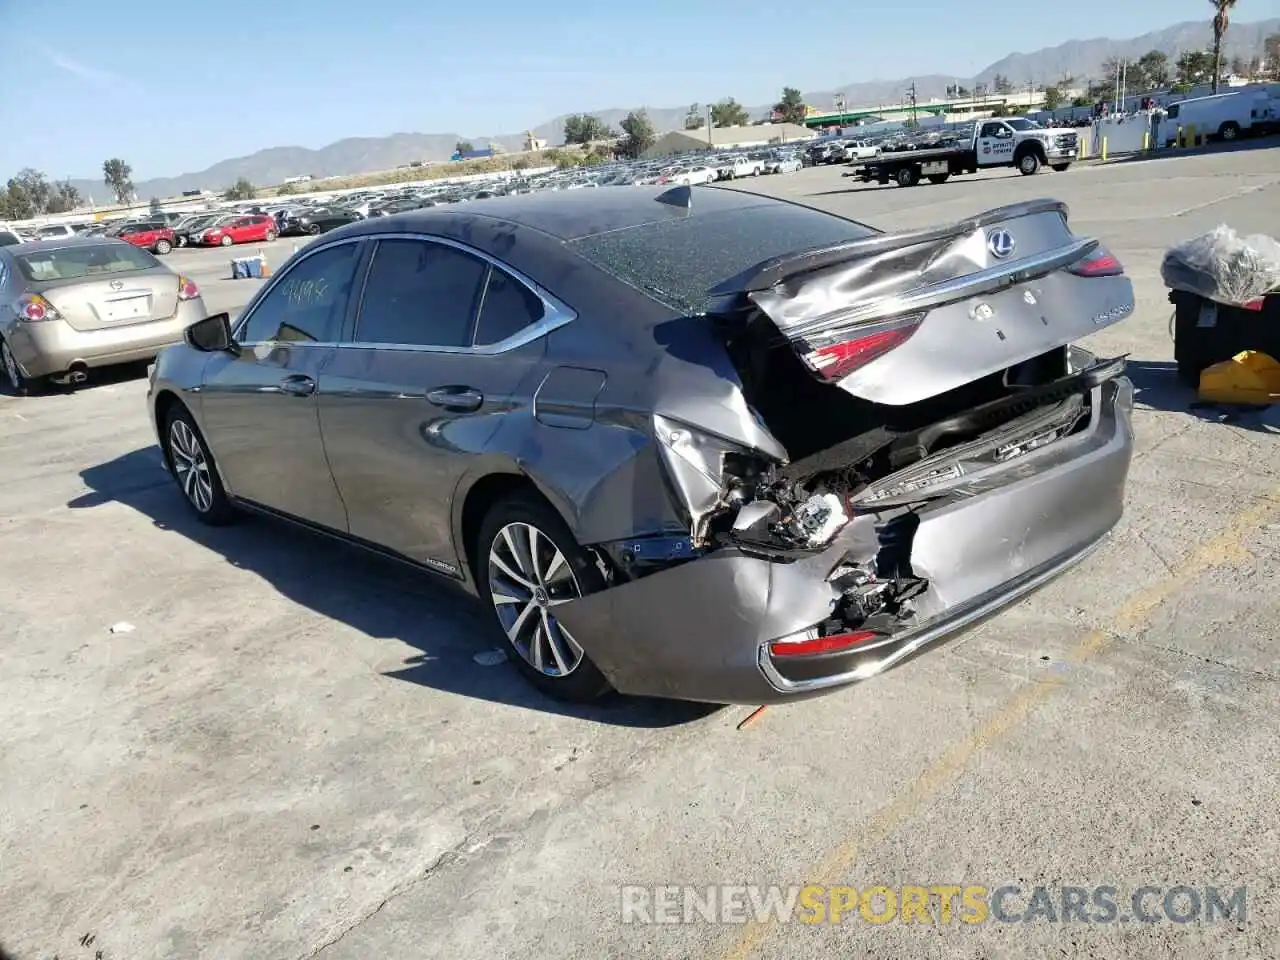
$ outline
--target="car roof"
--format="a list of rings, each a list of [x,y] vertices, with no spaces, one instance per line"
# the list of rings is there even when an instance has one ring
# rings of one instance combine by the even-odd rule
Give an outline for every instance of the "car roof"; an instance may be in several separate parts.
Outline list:
[[[43,240],[32,240],[22,244],[20,250],[14,249],[15,253],[27,254],[45,250],[99,246],[110,244],[119,244],[124,242],[113,238],[101,237],[86,237],[77,235],[71,236],[56,237]]]
[[[427,208],[362,222],[342,228],[342,234],[348,236],[400,229],[409,232],[450,234],[459,217],[481,217],[525,227],[567,241],[679,217],[697,216],[702,212],[713,212],[774,205],[783,202],[756,194],[710,187],[674,188],[691,191],[691,202],[688,208],[658,201],[658,197],[673,190],[670,186],[616,186],[605,190],[546,191],[468,201],[465,205]]]

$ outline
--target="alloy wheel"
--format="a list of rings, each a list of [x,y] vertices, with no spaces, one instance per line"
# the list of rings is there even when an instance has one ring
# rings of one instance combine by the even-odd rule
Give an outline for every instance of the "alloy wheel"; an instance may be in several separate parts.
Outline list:
[[[175,419],[170,428],[170,449],[172,462],[176,476],[185,496],[200,513],[206,513],[212,508],[214,496],[209,464],[201,443],[189,425],[183,419]]]
[[[488,582],[492,601],[499,620],[510,642],[520,656],[537,671],[549,677],[563,677],[573,672],[583,660],[583,649],[551,612],[556,606],[579,598],[581,593],[577,580],[564,554],[548,536],[532,524],[513,521],[500,529],[489,548]]]
[[[14,390],[18,390],[21,386],[21,375],[14,357],[7,343],[0,340],[0,361],[2,361],[6,377]]]

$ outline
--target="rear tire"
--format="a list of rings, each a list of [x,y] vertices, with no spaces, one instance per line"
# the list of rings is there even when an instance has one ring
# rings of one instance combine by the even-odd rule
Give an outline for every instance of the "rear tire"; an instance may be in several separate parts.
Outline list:
[[[1030,176],[1038,173],[1041,165],[1041,161],[1039,155],[1032,151],[1028,151],[1016,160],[1019,173],[1025,176]]]
[[[180,404],[175,404],[166,415],[164,426],[164,452],[171,472],[187,504],[201,522],[211,526],[224,526],[236,519],[236,510],[223,488],[212,453],[189,411]]]
[[[28,396],[34,392],[42,382],[43,378],[32,378],[23,373],[7,342],[0,338],[0,373],[8,384],[12,393],[17,396]]]
[[[562,518],[547,503],[528,495],[517,495],[497,502],[483,519],[473,551],[478,593],[492,612],[514,664],[526,680],[549,697],[584,704],[598,699],[611,690],[609,683],[573,637],[559,623],[553,614],[556,604],[604,589],[604,578],[591,556],[578,544]]]
[[[168,240],[162,239],[156,243],[154,251],[156,255],[167,255],[172,249],[172,245]]]
[[[1229,121],[1222,124],[1219,130],[1219,135],[1222,140],[1226,142],[1230,142],[1236,140],[1240,134],[1240,127],[1235,121]]]
[[[274,241],[277,237],[276,232],[272,230],[268,230],[265,235],[265,242],[270,242]]]
[[[1067,163],[1061,163],[1059,164],[1053,164],[1051,167],[1052,170],[1059,173],[1066,172],[1070,168],[1071,164]]]
[[[897,183],[901,187],[911,187],[916,185],[919,180],[919,170],[913,166],[905,166],[898,170],[895,178]]]

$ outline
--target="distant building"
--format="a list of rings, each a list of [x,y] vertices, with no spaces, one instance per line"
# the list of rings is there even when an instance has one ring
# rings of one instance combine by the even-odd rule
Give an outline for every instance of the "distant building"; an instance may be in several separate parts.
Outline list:
[[[531,130],[526,133],[524,148],[525,152],[538,152],[547,149],[547,140],[535,137]]]

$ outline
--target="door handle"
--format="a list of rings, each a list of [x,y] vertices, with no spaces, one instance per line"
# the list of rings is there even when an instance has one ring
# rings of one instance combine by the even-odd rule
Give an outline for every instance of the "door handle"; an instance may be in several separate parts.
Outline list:
[[[316,381],[309,376],[301,375],[291,375],[281,380],[279,386],[280,392],[291,396],[306,397],[312,395],[316,388]]]
[[[453,411],[462,412],[469,412],[478,409],[483,403],[483,395],[478,391],[472,388],[460,386],[450,386],[434,389],[427,393],[427,400],[434,405]]]

